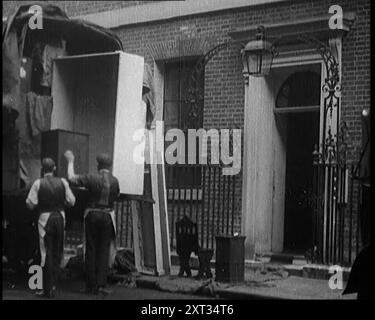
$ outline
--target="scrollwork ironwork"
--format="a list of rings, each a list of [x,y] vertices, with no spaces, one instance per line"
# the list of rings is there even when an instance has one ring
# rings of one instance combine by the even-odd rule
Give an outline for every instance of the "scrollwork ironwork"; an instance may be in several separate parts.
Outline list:
[[[327,120],[333,118],[333,109],[336,108],[339,114],[339,94],[341,90],[339,71],[339,65],[331,50],[327,44],[309,35],[297,35],[296,38],[300,41],[314,46],[316,50],[322,58],[325,66],[326,75],[322,89],[325,96],[324,101],[323,127],[322,148],[323,156],[324,161],[332,161],[337,159],[331,157],[338,155],[335,151],[339,148],[333,145],[338,142],[330,127],[327,128]],[[188,94],[186,101],[189,107],[188,118],[188,125],[191,128],[196,128],[199,121],[199,108],[203,108],[204,95],[200,90],[198,83],[203,74],[203,71],[207,63],[217,54],[224,49],[232,45],[241,43],[241,41],[235,40],[231,40],[221,43],[215,46],[202,56],[198,61],[190,76]],[[273,50],[275,58],[278,55],[277,46],[288,36],[281,36],[272,43]]]
[[[345,137],[339,137],[339,116],[341,84],[340,85],[339,65],[329,46],[325,43],[309,35],[297,35],[295,39],[314,47],[317,53],[321,56],[324,63],[326,74],[322,88],[324,96],[323,121],[323,132],[321,148],[320,149],[319,162],[334,163],[346,161],[346,145],[344,141]],[[186,102],[189,109],[188,114],[187,128],[198,128],[200,123],[199,115],[204,106],[204,94],[200,89],[198,83],[203,75],[203,71],[208,62],[221,51],[232,45],[239,44],[245,45],[242,41],[236,40],[231,40],[221,43],[215,46],[207,52],[199,59],[192,72],[189,81],[188,95]],[[282,36],[271,42],[275,58],[279,53],[276,49],[287,36]],[[333,113],[334,108],[337,114],[335,128],[338,131],[332,129]]]
[[[236,41],[228,41],[219,44],[214,47],[207,52],[199,59],[194,68],[189,79],[189,83],[188,96],[185,102],[188,104],[189,108],[187,125],[191,128],[197,128],[197,124],[199,123],[199,108],[203,108],[204,93],[200,91],[200,88],[198,84],[203,74],[203,71],[208,62],[218,53],[222,50],[238,42]]]

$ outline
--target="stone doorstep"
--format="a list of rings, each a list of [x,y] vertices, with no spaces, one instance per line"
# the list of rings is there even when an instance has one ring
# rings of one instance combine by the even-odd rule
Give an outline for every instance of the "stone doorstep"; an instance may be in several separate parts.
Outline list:
[[[261,259],[261,261],[245,260],[245,270],[254,270],[266,268],[271,271],[272,270],[277,270],[281,268],[288,272],[289,275],[307,278],[316,279],[327,280],[333,275],[332,270],[330,274],[330,266],[314,264],[307,264],[304,260],[295,259],[292,264],[274,263],[267,259]],[[193,270],[199,270],[199,262],[197,257],[194,256],[190,258],[190,264]],[[171,265],[179,265],[179,260],[178,256],[176,252],[171,252]],[[344,266],[343,271],[343,280],[347,282],[350,272],[350,268]],[[215,261],[214,258],[211,262],[211,268],[215,270]]]

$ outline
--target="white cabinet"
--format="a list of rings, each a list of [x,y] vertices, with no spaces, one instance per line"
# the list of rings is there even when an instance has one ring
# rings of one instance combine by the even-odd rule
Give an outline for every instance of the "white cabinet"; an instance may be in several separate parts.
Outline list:
[[[53,81],[52,85],[53,109],[51,123],[51,129],[60,129],[89,134],[89,172],[96,172],[96,156],[100,153],[105,152],[113,155],[113,173],[119,180],[121,193],[139,195],[143,194],[144,164],[135,162],[133,154],[143,150],[141,142],[133,138],[136,131],[145,129],[146,113],[146,107],[142,100],[142,89],[144,62],[142,57],[121,52],[61,57],[54,61]]]

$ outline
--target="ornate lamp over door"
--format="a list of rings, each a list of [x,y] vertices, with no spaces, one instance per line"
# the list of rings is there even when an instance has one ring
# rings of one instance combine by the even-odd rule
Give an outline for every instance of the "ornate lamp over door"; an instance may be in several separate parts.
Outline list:
[[[261,77],[269,74],[271,68],[273,57],[275,56],[275,52],[273,47],[271,43],[265,40],[265,30],[263,26],[259,26],[257,32],[256,39],[248,42],[244,48],[241,51],[243,66],[243,74],[247,82],[249,76]]]

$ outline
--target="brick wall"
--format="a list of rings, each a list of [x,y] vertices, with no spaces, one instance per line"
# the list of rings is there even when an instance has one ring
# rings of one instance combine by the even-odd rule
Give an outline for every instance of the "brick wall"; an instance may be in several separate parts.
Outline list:
[[[353,29],[343,41],[343,53],[342,58],[343,62],[342,71],[342,115],[349,127],[350,141],[350,150],[349,159],[358,159],[358,155],[361,142],[361,123],[360,116],[363,108],[370,108],[370,1],[360,1],[354,6],[357,17]]]
[[[343,39],[342,91],[342,115],[349,128],[350,142],[350,159],[357,159],[361,136],[361,127],[360,116],[362,108],[370,106],[370,0],[348,0],[340,1],[324,0],[304,1],[300,0],[256,6],[245,9],[235,9],[227,11],[188,17],[139,25],[119,27],[115,30],[122,40],[125,51],[145,56],[146,61],[152,64],[154,59],[162,59],[175,58],[179,56],[198,55],[203,53],[216,44],[228,40],[228,32],[238,28],[243,28],[260,24],[286,22],[296,19],[319,17],[328,13],[328,8],[333,4],[340,4],[344,11],[353,11],[356,15],[356,21],[350,33]],[[244,93],[240,59],[238,53],[238,48],[230,47],[217,55],[207,64],[205,72],[205,93],[204,124],[205,128],[230,127],[242,128],[244,113]],[[136,5],[145,5],[143,1],[45,1],[62,7],[70,16],[87,14]],[[3,16],[9,13],[18,5],[19,1],[3,1]],[[33,1],[24,1],[21,3],[36,3]],[[194,50],[188,50],[193,46]],[[162,56],[156,54],[162,52]]]
[[[238,29],[262,24],[288,22],[297,19],[305,19],[327,15],[330,5],[340,4],[345,12],[352,11],[356,13],[356,20],[350,32],[343,40],[342,91],[341,113],[343,118],[347,123],[349,131],[349,160],[357,160],[361,141],[361,112],[363,108],[370,106],[370,0],[300,0],[256,6],[244,9],[236,9],[144,24],[120,27],[115,29],[123,43],[125,51],[141,55],[153,66],[154,59],[167,59],[202,54],[213,46],[229,39],[228,32]],[[217,54],[207,65],[205,71],[205,89],[204,128],[243,128],[244,114],[244,89],[238,48],[230,47]],[[88,4],[83,1],[48,1],[61,6],[70,15],[75,15],[102,11],[114,8],[137,4],[118,1],[103,2],[99,1],[93,1]],[[16,1],[5,1],[3,15],[15,6]],[[241,182],[237,190],[238,201],[241,202]],[[241,181],[242,172],[239,177]]]
[[[147,62],[153,63],[154,48],[164,42],[183,42],[187,39],[206,42],[209,47],[229,39],[227,33],[238,28],[243,28],[260,24],[286,22],[296,19],[319,17],[327,14],[331,4],[340,4],[344,11],[354,11],[357,17],[351,31],[343,41],[342,92],[342,118],[347,122],[349,131],[349,160],[357,160],[361,138],[361,110],[370,105],[370,85],[369,81],[370,59],[370,30],[369,26],[370,14],[369,10],[370,4],[368,0],[354,1],[333,1],[322,0],[318,1],[298,1],[266,5],[240,10],[234,10],[212,14],[208,14],[143,25],[118,28],[117,32],[123,42],[125,51],[145,56]],[[238,48],[231,47],[221,52],[208,63],[205,70],[205,85],[204,128],[243,128],[244,110],[244,91],[240,59],[238,53]],[[189,55],[183,51],[170,50],[172,52],[164,52],[165,56],[173,57]],[[241,182],[236,194],[240,202],[241,196]],[[243,177],[241,172],[239,180]]]
[[[285,22],[295,19],[318,17],[328,14],[328,8],[333,4],[340,4],[345,12],[352,11],[356,13],[356,20],[351,32],[343,39],[342,94],[342,117],[348,123],[350,139],[349,143],[351,160],[357,159],[361,136],[361,125],[360,118],[361,110],[370,105],[370,85],[369,81],[370,63],[370,1],[366,0],[356,1],[335,1],[322,0],[318,1],[297,1],[257,6],[252,8],[188,17],[161,22],[118,28],[117,32],[123,42],[125,51],[143,55],[151,65],[155,57],[155,47],[168,42],[175,43],[200,41],[204,44],[201,51],[229,39],[228,32],[238,28],[243,28],[260,24]],[[204,124],[205,128],[215,128],[219,127],[232,128],[242,128],[244,113],[244,92],[238,48],[230,47],[213,58],[207,65],[205,71],[205,91]],[[190,55],[188,51],[181,48],[177,50],[172,47],[163,47],[163,53],[166,58]]]

